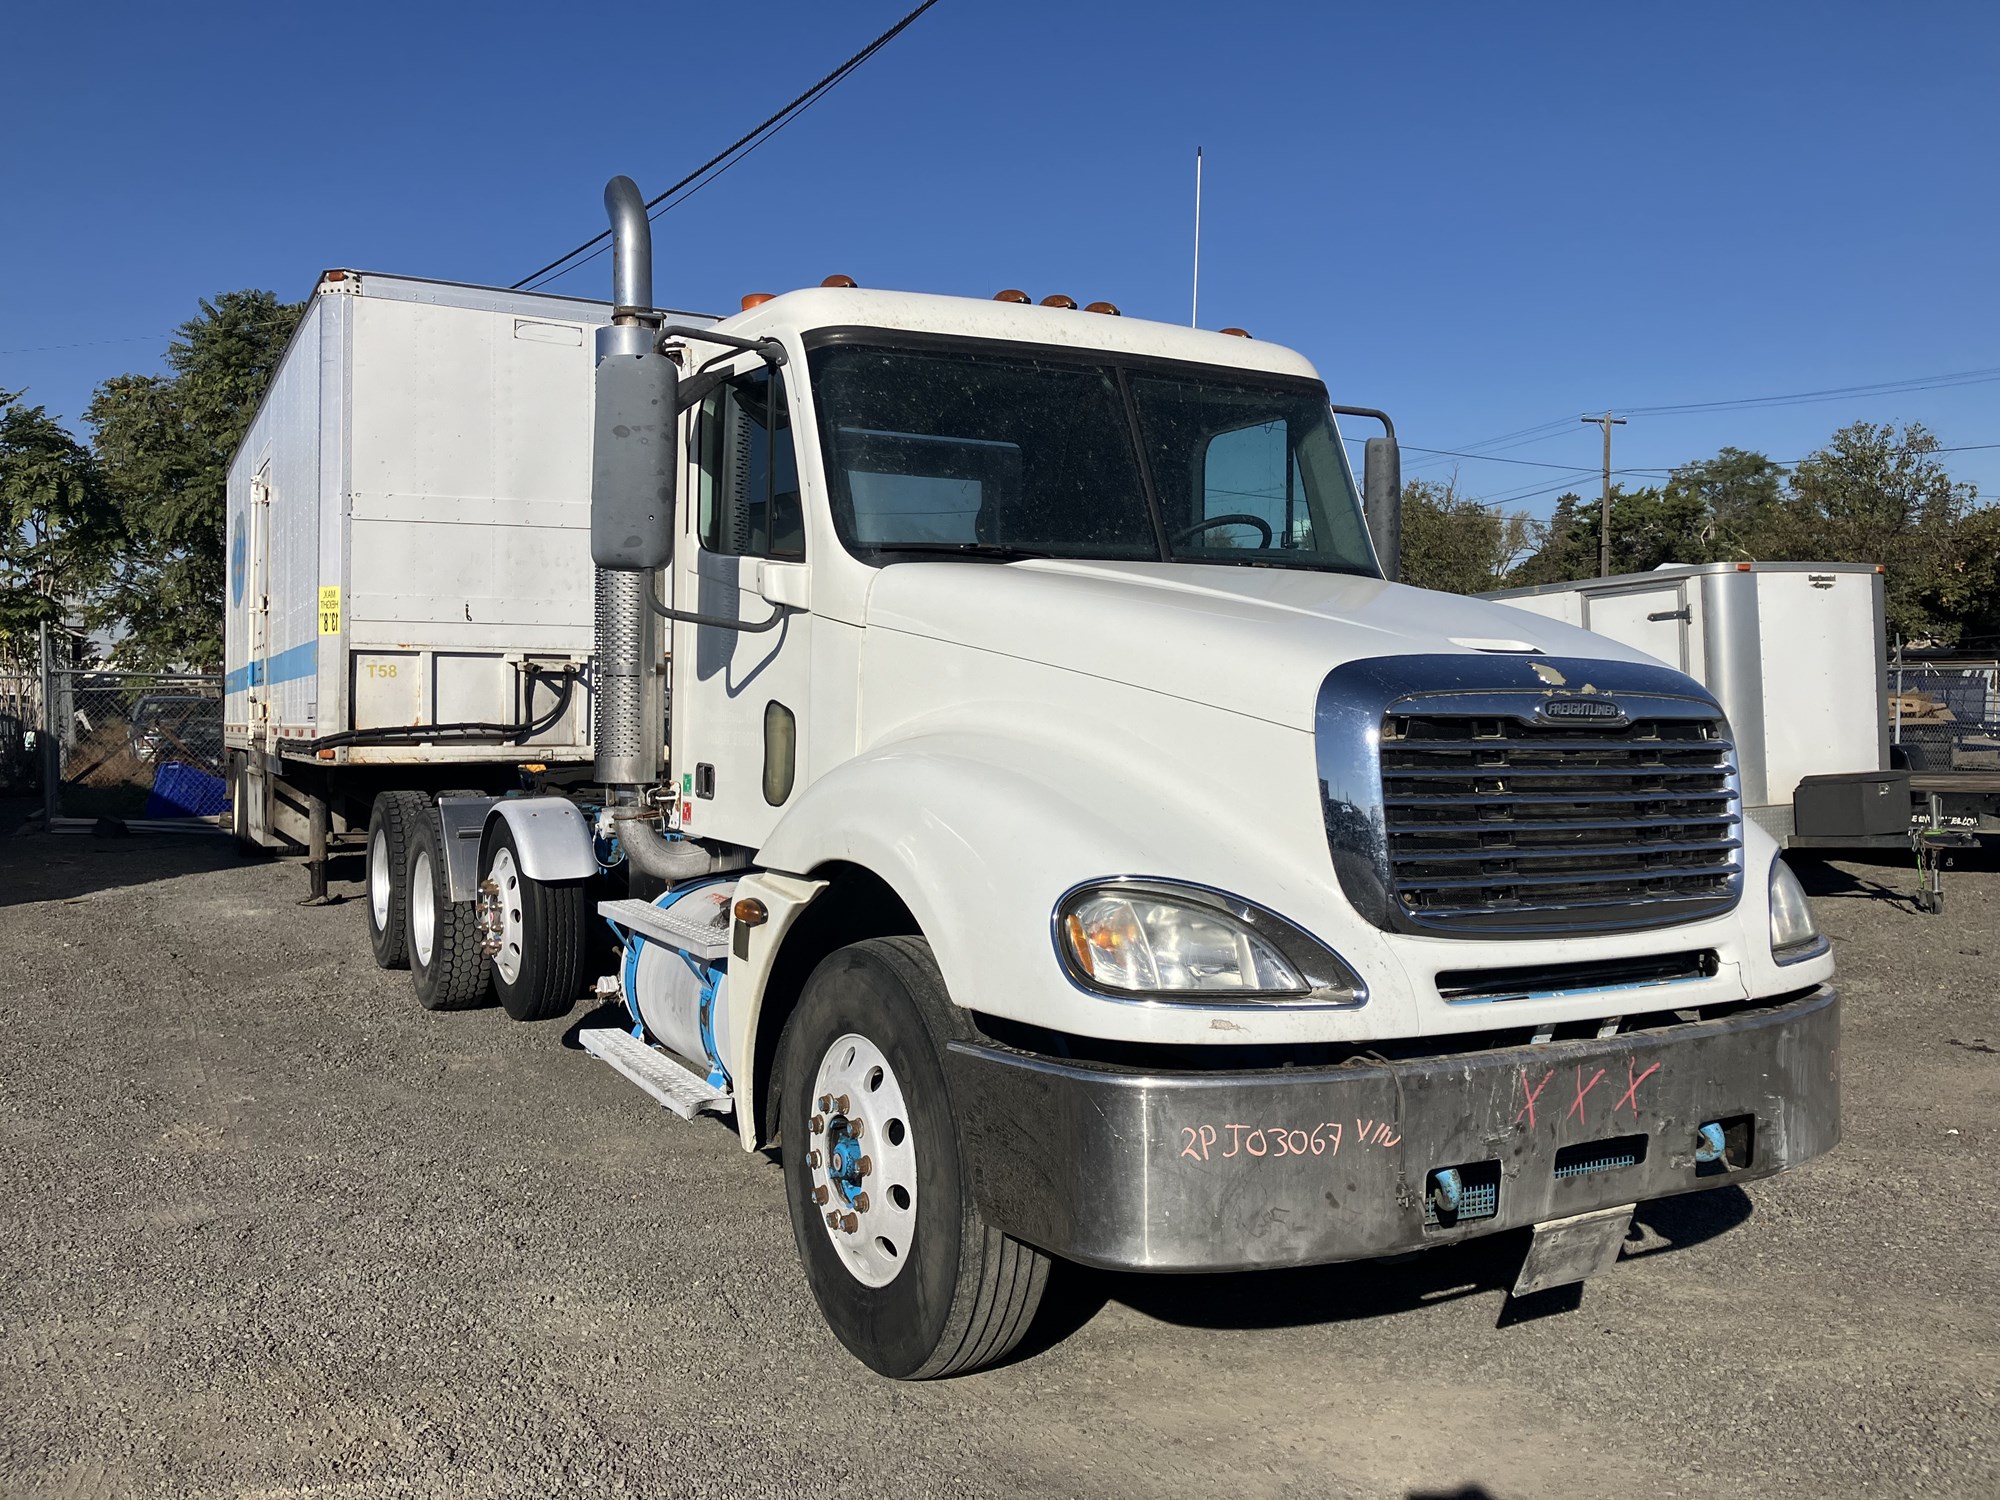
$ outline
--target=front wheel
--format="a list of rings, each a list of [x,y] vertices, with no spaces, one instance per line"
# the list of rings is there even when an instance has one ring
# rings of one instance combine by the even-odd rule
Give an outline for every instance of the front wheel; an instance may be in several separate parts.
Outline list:
[[[919,1379],[968,1373],[1005,1357],[1027,1332],[1047,1284],[1048,1257],[986,1225],[971,1200],[937,1044],[925,1015],[948,1015],[951,1003],[926,941],[894,936],[851,945],[827,957],[811,976],[785,1034],[780,1096],[784,1172],[795,1239],[811,1290],[836,1337],[866,1365],[892,1378]]]
[[[492,952],[493,988],[509,1016],[518,1021],[539,1021],[563,1014],[583,989],[589,915],[584,882],[550,883],[529,878],[521,869],[519,852],[511,829],[501,821],[487,847],[479,898],[482,929]]]

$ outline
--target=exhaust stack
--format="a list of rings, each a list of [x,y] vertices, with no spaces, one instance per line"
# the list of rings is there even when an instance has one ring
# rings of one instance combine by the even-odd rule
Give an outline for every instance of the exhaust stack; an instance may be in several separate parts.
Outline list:
[[[596,330],[597,404],[593,484],[593,550],[598,551],[600,531],[628,532],[633,503],[648,498],[636,492],[665,479],[667,504],[671,506],[671,435],[677,421],[670,378],[666,383],[666,412],[658,413],[659,393],[645,391],[644,366],[673,367],[654,347],[662,318],[653,308],[652,243],[644,202],[636,183],[621,174],[607,184],[604,197],[613,237],[613,310],[611,323]],[[599,566],[595,574],[595,779],[607,787],[637,791],[654,786],[662,776],[665,744],[664,701],[658,621],[648,601],[649,569]],[[635,406],[666,427],[664,475],[657,442],[635,465],[629,434]]]

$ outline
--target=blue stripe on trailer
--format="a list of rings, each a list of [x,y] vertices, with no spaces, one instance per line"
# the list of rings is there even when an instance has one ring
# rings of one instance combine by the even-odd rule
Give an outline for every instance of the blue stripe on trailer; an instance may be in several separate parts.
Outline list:
[[[224,680],[225,694],[234,694],[255,686],[280,684],[316,674],[318,663],[318,640],[314,639],[269,657],[248,663],[227,673]]]

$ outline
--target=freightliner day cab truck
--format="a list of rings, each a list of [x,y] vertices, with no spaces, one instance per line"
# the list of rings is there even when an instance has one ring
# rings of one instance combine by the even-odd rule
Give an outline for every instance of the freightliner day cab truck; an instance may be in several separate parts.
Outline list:
[[[704,325],[654,311],[649,230],[637,188],[621,177],[606,190],[615,234],[613,308],[595,337],[589,774],[526,771],[518,794],[377,795],[370,830],[370,925],[385,963],[406,955],[426,1006],[462,1007],[492,991],[520,1019],[563,1013],[592,985],[625,1019],[584,1034],[585,1045],[681,1113],[731,1115],[745,1150],[778,1145],[799,1257],[830,1327],[864,1363],[896,1378],[957,1374],[1004,1357],[1029,1327],[1052,1260],[1184,1273],[1334,1263],[1530,1229],[1518,1292],[1579,1280],[1615,1260],[1637,1202],[1788,1170],[1838,1139],[1838,1007],[1828,946],[1769,835],[1744,818],[1728,723],[1709,691],[1631,648],[1502,606],[1394,584],[1394,440],[1371,441],[1362,504],[1322,382],[1306,359],[1273,344],[1005,294],[992,302],[824,285]],[[607,923],[618,944],[601,980],[591,952]]]

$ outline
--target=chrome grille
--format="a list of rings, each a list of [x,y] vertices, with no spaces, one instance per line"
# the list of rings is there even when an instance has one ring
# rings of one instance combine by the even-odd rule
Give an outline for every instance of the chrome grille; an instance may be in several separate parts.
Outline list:
[[[1730,908],[1740,891],[1742,841],[1733,749],[1720,718],[1647,718],[1619,727],[1541,725],[1513,717],[1391,713],[1381,726],[1380,765],[1391,894],[1404,921],[1423,929],[1493,935],[1530,931],[1630,929],[1691,920]]]

